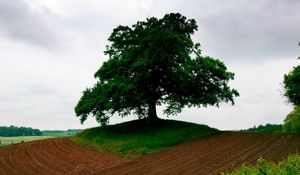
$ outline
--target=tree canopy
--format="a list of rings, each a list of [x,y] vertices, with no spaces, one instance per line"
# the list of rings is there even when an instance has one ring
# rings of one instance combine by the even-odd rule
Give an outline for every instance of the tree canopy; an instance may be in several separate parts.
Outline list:
[[[201,55],[200,44],[192,41],[192,36],[198,27],[194,19],[188,19],[184,16],[178,13],[171,13],[158,20],[156,17],[149,18],[145,21],[139,21],[135,24],[131,26],[119,26],[115,28],[108,39],[110,44],[106,46],[105,54],[110,58],[106,60],[94,75],[98,82],[91,88],[86,88],[75,109],[75,113],[83,123],[91,113],[99,123],[105,124],[113,114],[118,114],[124,116],[135,114],[140,118],[147,118],[151,120],[157,119],[156,106],[165,104],[164,114],[169,115],[174,115],[180,112],[185,106],[192,107],[205,107],[209,105],[218,106],[220,102],[230,102],[234,105],[234,97],[239,95],[237,91],[228,86],[228,82],[234,78],[234,73],[228,71],[224,63],[217,59],[207,56]]]

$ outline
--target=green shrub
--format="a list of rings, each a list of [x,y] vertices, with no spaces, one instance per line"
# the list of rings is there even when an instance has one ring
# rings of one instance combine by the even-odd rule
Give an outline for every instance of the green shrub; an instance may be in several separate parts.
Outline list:
[[[254,166],[244,164],[239,168],[232,172],[228,173],[220,173],[223,175],[299,175],[300,173],[300,156],[297,154],[293,155],[291,155],[286,159],[282,161],[277,164],[271,163],[273,162],[268,162],[262,158],[258,159],[257,164],[258,165]]]
[[[288,133],[296,134],[300,134],[300,106],[295,106],[293,111],[287,115],[287,116],[284,121],[283,130],[283,132]]]

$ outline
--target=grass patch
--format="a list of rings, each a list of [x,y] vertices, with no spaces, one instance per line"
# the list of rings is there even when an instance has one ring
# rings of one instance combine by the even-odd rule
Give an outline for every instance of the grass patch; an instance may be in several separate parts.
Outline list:
[[[268,162],[262,158],[258,159],[257,164],[256,166],[247,165],[245,164],[243,165],[238,169],[233,172],[229,173],[221,173],[221,175],[299,175],[300,173],[300,155],[296,154],[294,155],[289,155],[287,159],[283,160],[277,164],[271,163],[273,162]]]
[[[18,143],[27,142],[36,140],[40,140],[44,139],[53,138],[52,136],[15,136],[13,137],[0,137],[0,142],[1,142],[0,146],[5,146]]]
[[[71,138],[76,143],[96,147],[100,147],[105,149],[111,152],[116,153],[123,157],[128,158],[132,158],[151,153],[159,151],[167,147],[173,146],[195,138],[203,137],[209,135],[215,134],[219,132],[217,129],[211,128],[205,125],[202,125],[184,122],[171,120],[165,120],[160,119],[156,123],[151,125],[147,124],[145,120],[136,120],[119,124],[106,126],[87,129]]]

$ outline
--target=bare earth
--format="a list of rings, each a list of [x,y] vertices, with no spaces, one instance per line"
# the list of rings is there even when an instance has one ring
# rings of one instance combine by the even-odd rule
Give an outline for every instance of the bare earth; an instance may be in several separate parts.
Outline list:
[[[41,140],[25,143],[17,144],[6,147],[0,148],[0,175],[73,175],[81,174],[83,175],[94,174],[95,171],[99,171],[105,168],[115,166],[126,161],[116,157],[112,156],[102,151],[86,148],[73,143],[66,138],[58,138],[54,139]]]
[[[254,133],[222,132],[222,134],[197,140],[174,147],[162,152],[151,155],[140,159],[133,162],[129,162],[116,167],[99,172],[99,174],[119,174],[117,175],[128,174],[132,175],[139,174],[176,174],[199,175],[218,174],[225,171],[231,170],[246,161],[253,164],[261,155],[265,158],[276,162],[284,158],[290,153],[294,153],[300,150],[300,137],[288,135],[262,134]]]
[[[133,161],[126,161],[108,154],[104,152],[82,147],[71,142],[67,138],[51,139],[20,144],[13,145],[8,147],[0,148],[0,174],[7,174],[11,175],[18,174],[47,174],[51,175],[60,174],[92,174],[117,175],[128,174],[132,175],[149,174],[189,174],[187,175],[201,174],[205,175],[210,174],[218,174],[225,171],[231,170],[246,161],[253,164],[261,155],[268,160],[277,162],[291,153],[295,153],[300,151],[300,137],[287,135],[249,133],[224,132],[221,134],[188,142],[165,150],[160,152],[137,159]]]

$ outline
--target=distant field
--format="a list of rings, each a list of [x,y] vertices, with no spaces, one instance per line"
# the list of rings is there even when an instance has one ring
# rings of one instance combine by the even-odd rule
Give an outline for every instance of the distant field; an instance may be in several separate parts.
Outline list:
[[[47,139],[50,138],[55,138],[52,136],[18,136],[14,137],[0,137],[1,144],[0,145],[0,146],[4,146],[14,144],[23,142],[27,142],[37,140]]]
[[[72,136],[79,132],[81,130],[45,130],[47,131],[42,131],[42,136],[22,136],[4,137],[0,136],[0,147],[3,146],[19,143],[23,142],[27,142],[37,140],[47,139],[50,138],[63,137]]]
[[[47,131],[42,131],[42,136],[48,136],[59,137],[72,136],[78,133],[79,131],[80,130],[72,131],[68,131],[54,130],[51,130]]]

